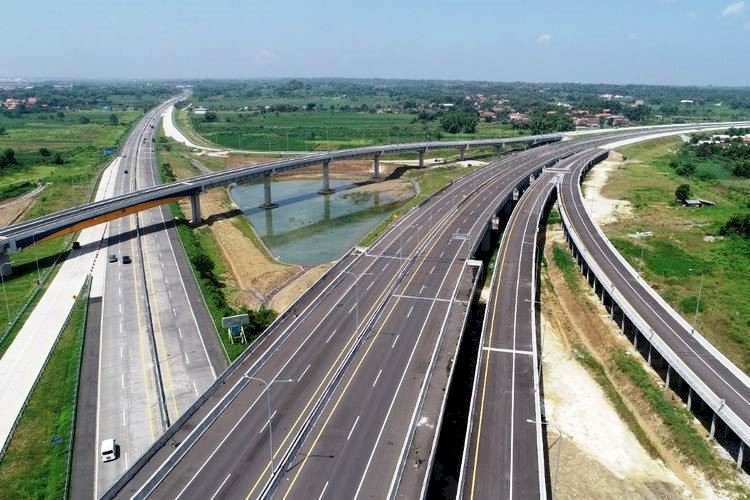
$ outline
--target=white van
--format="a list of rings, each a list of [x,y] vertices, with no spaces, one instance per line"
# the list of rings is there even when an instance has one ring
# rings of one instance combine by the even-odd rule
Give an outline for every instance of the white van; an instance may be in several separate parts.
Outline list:
[[[103,462],[108,462],[117,459],[117,447],[115,439],[106,439],[101,442],[101,457]]]

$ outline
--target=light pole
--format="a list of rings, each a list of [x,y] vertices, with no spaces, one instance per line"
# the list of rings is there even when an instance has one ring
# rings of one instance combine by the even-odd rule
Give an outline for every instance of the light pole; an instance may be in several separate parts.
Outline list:
[[[355,332],[359,325],[358,302],[358,282],[361,277],[367,275],[371,275],[374,273],[363,273],[358,275],[350,271],[342,271],[346,274],[350,274],[354,278],[355,302]]]
[[[11,266],[11,262],[4,262],[0,267],[0,281],[2,284],[4,298],[6,310],[7,318],[7,324],[10,325],[11,321],[8,302],[3,272],[3,267],[7,265],[7,266]]]
[[[697,328],[697,324],[700,304],[701,297],[702,293],[702,289],[704,281],[704,276],[705,274],[703,270],[701,270],[701,276],[698,294],[696,303],[696,307],[694,317],[694,327]],[[697,271],[697,269],[689,268],[690,271]]]
[[[268,418],[270,457],[270,463],[271,465],[270,474],[272,478],[275,468],[274,463],[274,452],[272,432],[272,420],[270,392],[270,385],[277,383],[285,383],[294,382],[294,379],[280,379],[272,380],[270,384],[263,379],[256,377],[245,375],[246,378],[252,380],[256,380],[264,384],[267,397]]]
[[[555,477],[553,483],[552,493],[553,499],[556,495],[556,488],[559,476],[559,471],[561,452],[563,434],[558,426],[548,420],[542,420],[540,425],[550,425],[554,426],[557,430],[559,436],[558,441],[557,460],[555,473]],[[536,424],[539,422],[533,419],[527,419],[527,423]]]
[[[39,265],[38,261],[38,257],[35,239],[35,234],[32,239],[34,251],[34,256],[36,265],[37,275],[38,280],[37,281],[38,285],[41,285],[41,277]]]

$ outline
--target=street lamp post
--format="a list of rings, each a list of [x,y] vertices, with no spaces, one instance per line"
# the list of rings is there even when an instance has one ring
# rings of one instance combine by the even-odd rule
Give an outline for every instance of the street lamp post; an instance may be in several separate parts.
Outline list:
[[[694,314],[694,327],[697,328],[697,324],[702,290],[704,279],[705,274],[703,270],[701,270],[701,276],[699,288],[697,297],[695,313]],[[689,271],[697,271],[697,269],[690,268]]]
[[[11,321],[7,296],[3,272],[3,267],[7,265],[7,266],[11,266],[11,262],[4,262],[0,267],[0,281],[2,284],[4,298],[6,310],[7,318],[7,324],[10,325]]]
[[[555,477],[553,483],[552,493],[553,499],[556,495],[556,488],[559,476],[560,459],[561,455],[562,440],[563,436],[559,426],[553,423],[548,420],[542,420],[540,425],[550,425],[554,426],[557,430],[559,436],[558,441],[557,460],[555,473]],[[537,424],[538,422],[533,419],[527,419],[527,423]]]
[[[294,379],[280,379],[272,380],[270,384],[263,379],[256,377],[245,375],[247,379],[259,381],[264,385],[267,398],[268,420],[269,435],[270,461],[271,466],[270,473],[271,477],[273,477],[275,467],[274,462],[274,453],[272,429],[270,387],[274,383],[285,383],[294,382]]]
[[[342,271],[346,274],[350,274],[354,278],[355,302],[355,332],[359,325],[358,300],[358,282],[361,277],[367,275],[371,275],[374,273],[363,273],[358,275],[350,271]]]

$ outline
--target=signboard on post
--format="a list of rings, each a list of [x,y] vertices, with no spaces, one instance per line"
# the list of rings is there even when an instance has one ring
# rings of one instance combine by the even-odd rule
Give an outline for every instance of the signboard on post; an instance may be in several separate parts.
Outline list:
[[[239,343],[247,343],[247,341],[243,326],[249,324],[249,314],[241,314],[239,315],[231,316],[222,318],[222,327],[227,328],[227,332],[231,343],[235,344],[235,338],[239,337]]]

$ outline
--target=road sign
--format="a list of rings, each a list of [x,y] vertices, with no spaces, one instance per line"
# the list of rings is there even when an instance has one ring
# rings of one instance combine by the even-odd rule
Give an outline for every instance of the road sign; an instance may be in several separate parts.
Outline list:
[[[241,314],[239,315],[231,316],[222,318],[222,327],[227,328],[238,327],[249,324],[249,314]]]

